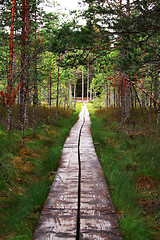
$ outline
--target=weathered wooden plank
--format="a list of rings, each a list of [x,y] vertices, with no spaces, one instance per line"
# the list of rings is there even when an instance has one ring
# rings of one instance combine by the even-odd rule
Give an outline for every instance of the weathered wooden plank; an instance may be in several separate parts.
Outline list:
[[[74,125],[71,131],[69,136],[66,140],[62,153],[60,164],[60,166],[57,171],[54,181],[51,187],[50,192],[47,199],[40,217],[40,219],[33,237],[34,240],[41,240],[72,239],[76,239],[77,210],[78,194],[78,169],[79,171],[78,162],[78,144],[79,130],[81,126],[81,120]]]
[[[115,212],[114,208],[111,201],[106,183],[103,172],[97,157],[93,143],[90,131],[90,121],[88,111],[89,110],[85,109],[86,115],[85,113],[86,118],[84,126],[82,130],[80,149],[81,155],[81,213],[80,217],[81,221],[80,228],[80,239],[90,240],[93,239],[113,239],[118,240],[122,239],[120,235],[120,232]]]
[[[66,140],[62,153],[61,162],[43,210],[40,219],[39,223],[33,237],[33,240],[38,239],[38,240],[67,239],[73,239],[92,240],[111,239],[120,240],[121,238],[114,208],[111,201],[101,166],[98,160],[94,147],[90,131],[90,120],[87,108],[84,106],[80,114],[79,119],[72,129],[69,136]],[[78,145],[79,135],[82,124],[83,124],[80,139],[80,148],[79,148],[81,167],[81,174],[80,213],[80,234],[79,239],[76,235],[77,229],[78,188],[79,171],[78,160]],[[83,122],[85,117],[85,123]]]

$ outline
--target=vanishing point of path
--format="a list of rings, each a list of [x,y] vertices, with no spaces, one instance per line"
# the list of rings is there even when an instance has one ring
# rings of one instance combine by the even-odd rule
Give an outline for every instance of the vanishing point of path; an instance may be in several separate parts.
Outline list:
[[[93,143],[90,130],[90,120],[88,111],[86,106],[83,106],[77,122],[70,131],[70,134],[65,143],[63,148],[60,166],[57,171],[54,181],[40,217],[40,219],[33,237],[33,240],[55,240],[59,239],[92,240],[97,240],[108,239],[121,240],[120,232],[115,213],[109,194],[104,175],[97,157]]]

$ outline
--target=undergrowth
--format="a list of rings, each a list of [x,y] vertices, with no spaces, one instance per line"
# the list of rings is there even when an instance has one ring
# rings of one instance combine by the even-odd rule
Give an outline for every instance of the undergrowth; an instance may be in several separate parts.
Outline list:
[[[130,124],[126,124],[120,130],[120,114],[118,109],[115,110],[111,108],[107,110],[101,109],[95,111],[92,106],[88,104],[89,111],[91,116],[92,124],[91,129],[97,153],[105,175],[111,197],[114,205],[123,239],[132,240],[144,240],[159,239],[160,232],[159,231],[160,216],[159,211],[159,181],[160,173],[159,169],[160,155],[160,128],[155,125],[150,126],[140,121],[140,117],[138,117],[139,121],[134,130],[132,128]],[[137,117],[141,113],[137,111]]]
[[[46,108],[45,107],[39,108],[39,119],[37,126],[35,130],[29,127],[25,132],[25,147],[21,147],[19,130],[14,129],[7,135],[2,127],[0,130],[0,220],[0,239],[6,240],[31,240],[42,209],[55,175],[57,167],[58,167],[62,148],[65,140],[68,135],[71,128],[76,121],[81,107],[79,103],[76,113],[73,113],[69,110],[60,109],[59,114],[59,118],[58,120],[47,117],[49,116],[54,116],[52,109]]]

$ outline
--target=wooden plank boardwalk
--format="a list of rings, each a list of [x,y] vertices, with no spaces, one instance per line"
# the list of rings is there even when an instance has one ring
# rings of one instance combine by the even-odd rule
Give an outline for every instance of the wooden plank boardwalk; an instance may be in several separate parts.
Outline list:
[[[60,166],[57,171],[54,181],[40,217],[40,219],[35,232],[33,236],[33,240],[54,240],[58,239],[95,240],[109,239],[122,240],[114,209],[109,194],[101,166],[100,166],[93,143],[90,131],[90,120],[88,111],[86,106],[83,106],[77,122],[73,127],[68,138],[67,138],[63,148]]]

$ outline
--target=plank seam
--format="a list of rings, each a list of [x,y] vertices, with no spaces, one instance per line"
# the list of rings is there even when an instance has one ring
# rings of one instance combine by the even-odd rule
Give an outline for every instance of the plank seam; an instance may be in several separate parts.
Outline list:
[[[80,143],[82,130],[85,122],[85,110],[84,108],[83,122],[80,129],[79,133],[78,146],[78,162],[79,168],[78,183],[78,202],[77,217],[77,225],[76,240],[79,240],[80,238],[80,210],[81,194],[81,165],[80,150]]]

